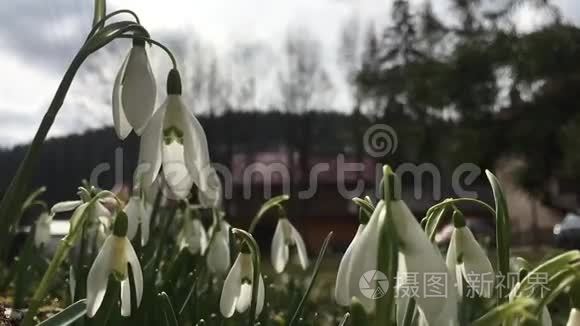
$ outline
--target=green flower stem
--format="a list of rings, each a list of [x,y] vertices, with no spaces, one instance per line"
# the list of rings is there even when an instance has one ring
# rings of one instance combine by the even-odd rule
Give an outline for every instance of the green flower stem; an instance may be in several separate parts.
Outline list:
[[[176,59],[170,49],[163,44],[158,41],[155,40],[148,37],[141,36],[137,35],[126,35],[119,37],[122,38],[126,38],[133,39],[142,40],[155,45],[162,49],[169,57],[172,62],[173,68],[177,70],[178,68]]]
[[[94,202],[88,204],[81,216],[79,221],[64,239],[60,242],[55,254],[50,263],[47,270],[44,275],[33,296],[30,301],[29,308],[21,325],[24,326],[32,326],[37,312],[47,294],[50,287],[53,283],[53,280],[57,273],[60,266],[65,259],[69,251],[73,246],[75,237],[81,232]]]
[[[94,3],[93,20],[93,24],[91,25],[95,26],[99,23],[106,14],[106,0],[95,0]]]
[[[473,198],[448,198],[442,202],[435,205],[430,208],[429,209],[427,213],[428,214],[432,211],[443,206],[445,206],[461,202],[469,202],[477,204],[483,207],[489,211],[495,218],[496,212],[496,210],[486,203],[480,200]]]
[[[250,227],[249,225],[248,231],[249,233],[253,233],[257,225],[265,213],[275,206],[279,206],[282,202],[286,201],[290,198],[289,197],[288,195],[282,195],[271,198],[267,202],[263,204],[251,222]]]
[[[68,68],[45,114],[30,146],[24,158],[9,185],[0,203],[0,240],[0,258],[4,255],[8,246],[6,242],[12,226],[18,217],[18,207],[29,184],[40,155],[43,143],[59,111],[63,104],[71,84],[78,70],[86,58],[92,53],[98,50],[117,38],[128,32],[139,32],[146,33],[146,31],[141,25],[135,24],[131,24],[119,28],[107,34],[93,47],[90,46],[92,42],[88,41],[79,51],[75,56]],[[100,36],[97,33],[95,37]]]
[[[259,288],[259,280],[261,268],[260,255],[260,250],[258,244],[250,233],[241,229],[233,228],[232,231],[233,234],[238,237],[249,247],[252,258],[253,271],[252,288],[252,295],[250,308],[249,313],[249,321],[248,326],[253,326],[255,320],[256,314],[257,300]]]
[[[377,312],[375,325],[380,326],[391,325],[395,308],[395,297],[396,277],[398,266],[398,245],[397,236],[394,229],[391,207],[391,202],[397,199],[395,180],[396,176],[388,165],[383,166],[383,193],[386,207],[384,221],[381,227],[379,253],[378,258],[378,270],[385,273],[389,284],[386,295],[380,298],[377,302]]]

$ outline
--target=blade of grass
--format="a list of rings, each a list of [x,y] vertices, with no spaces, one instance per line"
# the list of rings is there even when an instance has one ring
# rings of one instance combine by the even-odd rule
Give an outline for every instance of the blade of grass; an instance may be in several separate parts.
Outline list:
[[[298,320],[301,314],[304,305],[313,287],[319,272],[322,261],[328,246],[334,232],[330,232],[325,239],[322,246],[315,264],[312,274],[312,276],[306,291],[297,307],[289,324],[289,326],[293,326]]]
[[[176,317],[171,301],[167,294],[164,292],[162,292],[157,295],[157,297],[161,305],[165,318],[164,317],[165,323],[165,325],[170,326],[178,326],[177,318]]]
[[[38,324],[37,326],[65,326],[71,324],[77,320],[83,317],[86,313],[86,299],[82,299],[70,305],[61,311],[50,318]]]

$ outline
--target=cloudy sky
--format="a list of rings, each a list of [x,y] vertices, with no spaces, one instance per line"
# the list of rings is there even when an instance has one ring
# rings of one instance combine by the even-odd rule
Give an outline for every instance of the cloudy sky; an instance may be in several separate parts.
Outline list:
[[[268,49],[264,60],[257,60],[256,64],[271,68],[279,64],[285,37],[289,30],[296,30],[320,42],[321,58],[335,88],[332,106],[338,110],[348,110],[349,98],[344,73],[336,57],[341,32],[346,21],[356,16],[363,25],[373,21],[384,23],[389,11],[388,1],[382,0],[178,0],[153,1],[135,0],[109,0],[109,10],[129,8],[138,13],[142,22],[156,39],[189,48],[196,40],[210,47],[217,58],[227,57],[240,44],[254,44]],[[4,3],[0,12],[0,133],[0,146],[6,147],[26,142],[31,139],[70,61],[83,41],[92,20],[92,0],[19,0]],[[49,136],[57,136],[75,133],[112,124],[109,102],[113,79],[130,42],[119,41],[103,53],[91,57],[81,69],[58,116]],[[533,29],[542,23],[543,15],[529,8],[522,8],[517,14],[518,27],[523,30]],[[576,0],[554,0],[568,21],[580,22],[580,2]],[[152,49],[151,55],[160,90],[163,86],[168,66],[167,60],[159,51]],[[268,98],[273,75],[264,72],[258,104],[262,105],[275,100]],[[447,0],[434,0],[436,12],[444,17],[449,8]],[[272,60],[264,65],[265,60]]]

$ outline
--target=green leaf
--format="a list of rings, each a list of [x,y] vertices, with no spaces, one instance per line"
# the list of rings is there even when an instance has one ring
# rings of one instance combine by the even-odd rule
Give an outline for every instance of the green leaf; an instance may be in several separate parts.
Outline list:
[[[339,326],[345,326],[350,316],[350,313],[347,312],[343,317],[342,321],[340,322]]]
[[[178,324],[176,316],[170,299],[166,293],[162,292],[157,295],[157,296],[164,314],[164,317],[165,325],[170,326],[178,326]]]
[[[288,200],[290,198],[288,194],[284,194],[272,198],[265,202],[261,207],[253,219],[248,230],[249,234],[253,232],[256,226],[266,212],[270,210],[270,209],[279,205],[283,202]]]
[[[322,261],[328,246],[334,232],[330,232],[325,239],[315,264],[310,281],[308,285],[307,289],[297,307],[295,311],[289,324],[289,326],[293,326],[299,319],[304,305],[314,285],[320,269]]]
[[[351,319],[351,325],[362,326],[366,326],[370,325],[369,317],[368,316],[364,308],[360,302],[356,297],[353,297],[351,303],[350,309]]]
[[[535,308],[537,304],[536,300],[529,298],[518,298],[513,301],[506,303],[496,307],[472,323],[471,326],[494,326],[502,324],[504,321],[516,319],[535,319],[534,315],[530,311]]]
[[[46,320],[37,325],[39,326],[65,326],[71,324],[77,320],[83,317],[86,313],[86,299],[82,299],[70,305],[63,310],[57,314]]]
[[[369,201],[356,197],[351,200],[355,203],[355,204],[359,206],[362,211],[366,214],[366,220],[367,222],[373,212],[375,207]],[[364,221],[359,221],[362,222]]]
[[[511,232],[510,227],[509,214],[506,199],[500,184],[496,177],[488,170],[485,170],[487,177],[492,187],[495,202],[496,220],[496,243],[498,262],[498,268],[501,278],[502,288],[507,289],[508,275],[510,271],[510,240]],[[500,303],[505,302],[509,291],[497,291]]]
[[[46,187],[42,186],[37,189],[28,196],[22,205],[21,213],[22,212],[23,212],[27,209],[32,205],[33,205],[36,199],[46,191]]]
[[[425,219],[426,219],[425,226],[425,231],[431,241],[434,241],[438,227],[442,221],[446,211],[447,206],[442,206],[428,212],[428,214]]]

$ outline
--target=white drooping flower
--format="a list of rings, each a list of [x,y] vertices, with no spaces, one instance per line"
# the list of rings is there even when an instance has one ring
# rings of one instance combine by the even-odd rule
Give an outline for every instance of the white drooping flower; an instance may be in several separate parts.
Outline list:
[[[250,307],[252,295],[252,285],[255,280],[253,278],[253,266],[251,254],[247,253],[240,253],[237,257],[230,271],[225,279],[220,299],[220,310],[223,316],[227,318],[233,316],[234,312],[243,313]],[[259,275],[259,279],[256,309],[256,317],[260,314],[264,306],[265,289],[262,275]]]
[[[208,245],[208,241],[207,234],[201,222],[198,218],[192,218],[186,215],[184,218],[184,224],[180,234],[181,241],[180,246],[182,249],[187,248],[192,255],[198,254],[203,255],[206,250]]]
[[[206,179],[205,180],[206,188],[205,190],[200,189],[198,193],[199,199],[201,206],[208,208],[220,208],[222,203],[223,193],[222,184],[216,171],[213,167],[209,166],[202,172],[202,178]]]
[[[217,226],[212,225],[209,230],[210,240],[206,254],[207,266],[209,271],[214,274],[221,275],[225,275],[231,263],[230,256],[230,248],[229,244],[230,240],[229,233],[230,225],[222,219],[221,221],[217,222]]]
[[[457,284],[458,293],[460,300],[463,295],[463,280],[465,280],[474,291],[480,296],[486,298],[492,297],[493,293],[495,276],[493,268],[484,250],[479,244],[472,233],[466,225],[461,214],[457,211],[454,215],[454,220],[457,220],[450,242],[446,260],[446,264],[450,271],[455,277]]]
[[[308,269],[309,262],[305,244],[300,234],[287,218],[279,218],[272,241],[271,252],[271,258],[274,269],[277,273],[282,273],[284,270],[288,262],[290,254],[290,248],[295,246],[298,260],[303,270]]]
[[[573,308],[570,313],[566,326],[580,326],[580,310],[576,309],[578,308]]]
[[[415,299],[419,310],[431,326],[442,326],[457,325],[457,308],[456,295],[451,283],[448,271],[442,256],[430,241],[416,219],[402,200],[393,200],[389,202],[391,212],[392,222],[399,246],[398,263],[397,290],[400,294],[409,280],[408,275],[415,275],[420,281],[432,275],[439,275],[444,295],[434,296],[424,295],[429,293],[425,287],[425,282],[419,282],[412,285],[418,289],[408,294]],[[340,295],[340,301],[345,305],[350,302],[351,297],[356,297],[367,311],[371,312],[375,310],[375,299],[362,295],[359,282],[366,272],[378,270],[378,257],[381,233],[386,221],[386,206],[384,201],[380,201],[377,205],[367,224],[360,233],[350,252],[350,262],[346,274],[346,284],[336,284],[345,288]],[[379,288],[378,280],[371,278],[369,288]]]
[[[360,232],[350,247],[349,257],[347,257],[348,266],[342,266],[343,270],[337,276],[337,282],[336,287],[342,287],[342,291],[340,291],[340,297],[337,297],[337,301],[344,305],[350,305],[352,297],[356,297],[368,313],[374,311],[375,305],[375,300],[364,295],[360,292],[359,281],[367,271],[373,271],[378,269],[378,256],[380,231],[384,222],[384,201],[381,200],[377,205],[367,224]],[[370,280],[369,288],[379,288],[379,285],[374,278]]]
[[[135,40],[115,79],[112,98],[113,114],[114,125],[117,136],[121,139],[125,139],[133,128],[138,135],[141,134],[148,121],[151,117],[155,108],[156,92],[156,85],[145,47],[145,41]]]
[[[131,293],[130,282],[128,276],[128,264],[130,264],[135,286],[135,291],[137,307],[140,305],[143,293],[143,278],[141,266],[138,258],[127,236],[128,221],[125,212],[118,213],[115,221],[113,233],[106,239],[90,269],[87,279],[87,314],[90,319],[95,315],[101,305],[107,290],[109,276],[112,275],[121,283],[121,312],[122,316],[130,316],[132,308],[131,305]]]
[[[352,254],[353,248],[357,246],[360,239],[360,236],[366,225],[360,224],[353,239],[344,254],[341,260],[338,271],[335,286],[335,299],[338,304],[344,306],[350,306],[351,302],[351,297],[350,292],[347,285],[349,276],[348,274],[350,263],[352,258]]]
[[[416,287],[411,291],[406,291],[415,301],[422,315],[430,326],[449,326],[458,325],[457,314],[457,294],[454,288],[454,276],[450,274],[439,250],[435,247],[421,227],[419,223],[403,200],[394,200],[390,202],[393,223],[399,246],[399,265],[397,279],[397,286],[399,291],[409,287]],[[443,295],[430,295],[431,288],[430,281],[439,285],[437,292]],[[408,284],[415,277],[419,280],[418,284]]]
[[[139,226],[141,226],[141,244],[146,245],[149,239],[150,229],[151,205],[144,200],[139,196],[132,196],[125,207],[123,211],[127,214],[128,220],[128,230],[127,237],[131,240],[136,236]]]
[[[154,114],[145,128],[141,138],[139,160],[140,166],[145,170],[141,175],[144,188],[151,187],[162,166],[164,179],[171,193],[178,199],[183,199],[189,194],[193,183],[203,192],[208,188],[206,178],[201,177],[203,172],[210,164],[206,135],[200,123],[186,107],[182,100],[178,70],[172,70],[169,75],[168,82],[168,95],[166,100]],[[179,83],[179,87],[175,87],[176,83]]]
[[[49,242],[51,238],[51,224],[53,219],[53,215],[52,215],[47,212],[42,212],[38,218],[35,223],[34,236],[34,244],[36,248],[46,247]]]
[[[111,203],[111,197],[102,197],[95,200],[83,201],[84,200],[67,201],[56,203],[51,209],[51,215],[74,210],[70,219],[70,227],[71,231],[75,227],[76,223],[81,217],[85,213],[89,214],[90,218],[90,225],[99,225],[95,222],[105,223],[106,219],[111,219],[113,214],[105,205]],[[90,208],[90,211],[85,212],[86,208]]]

